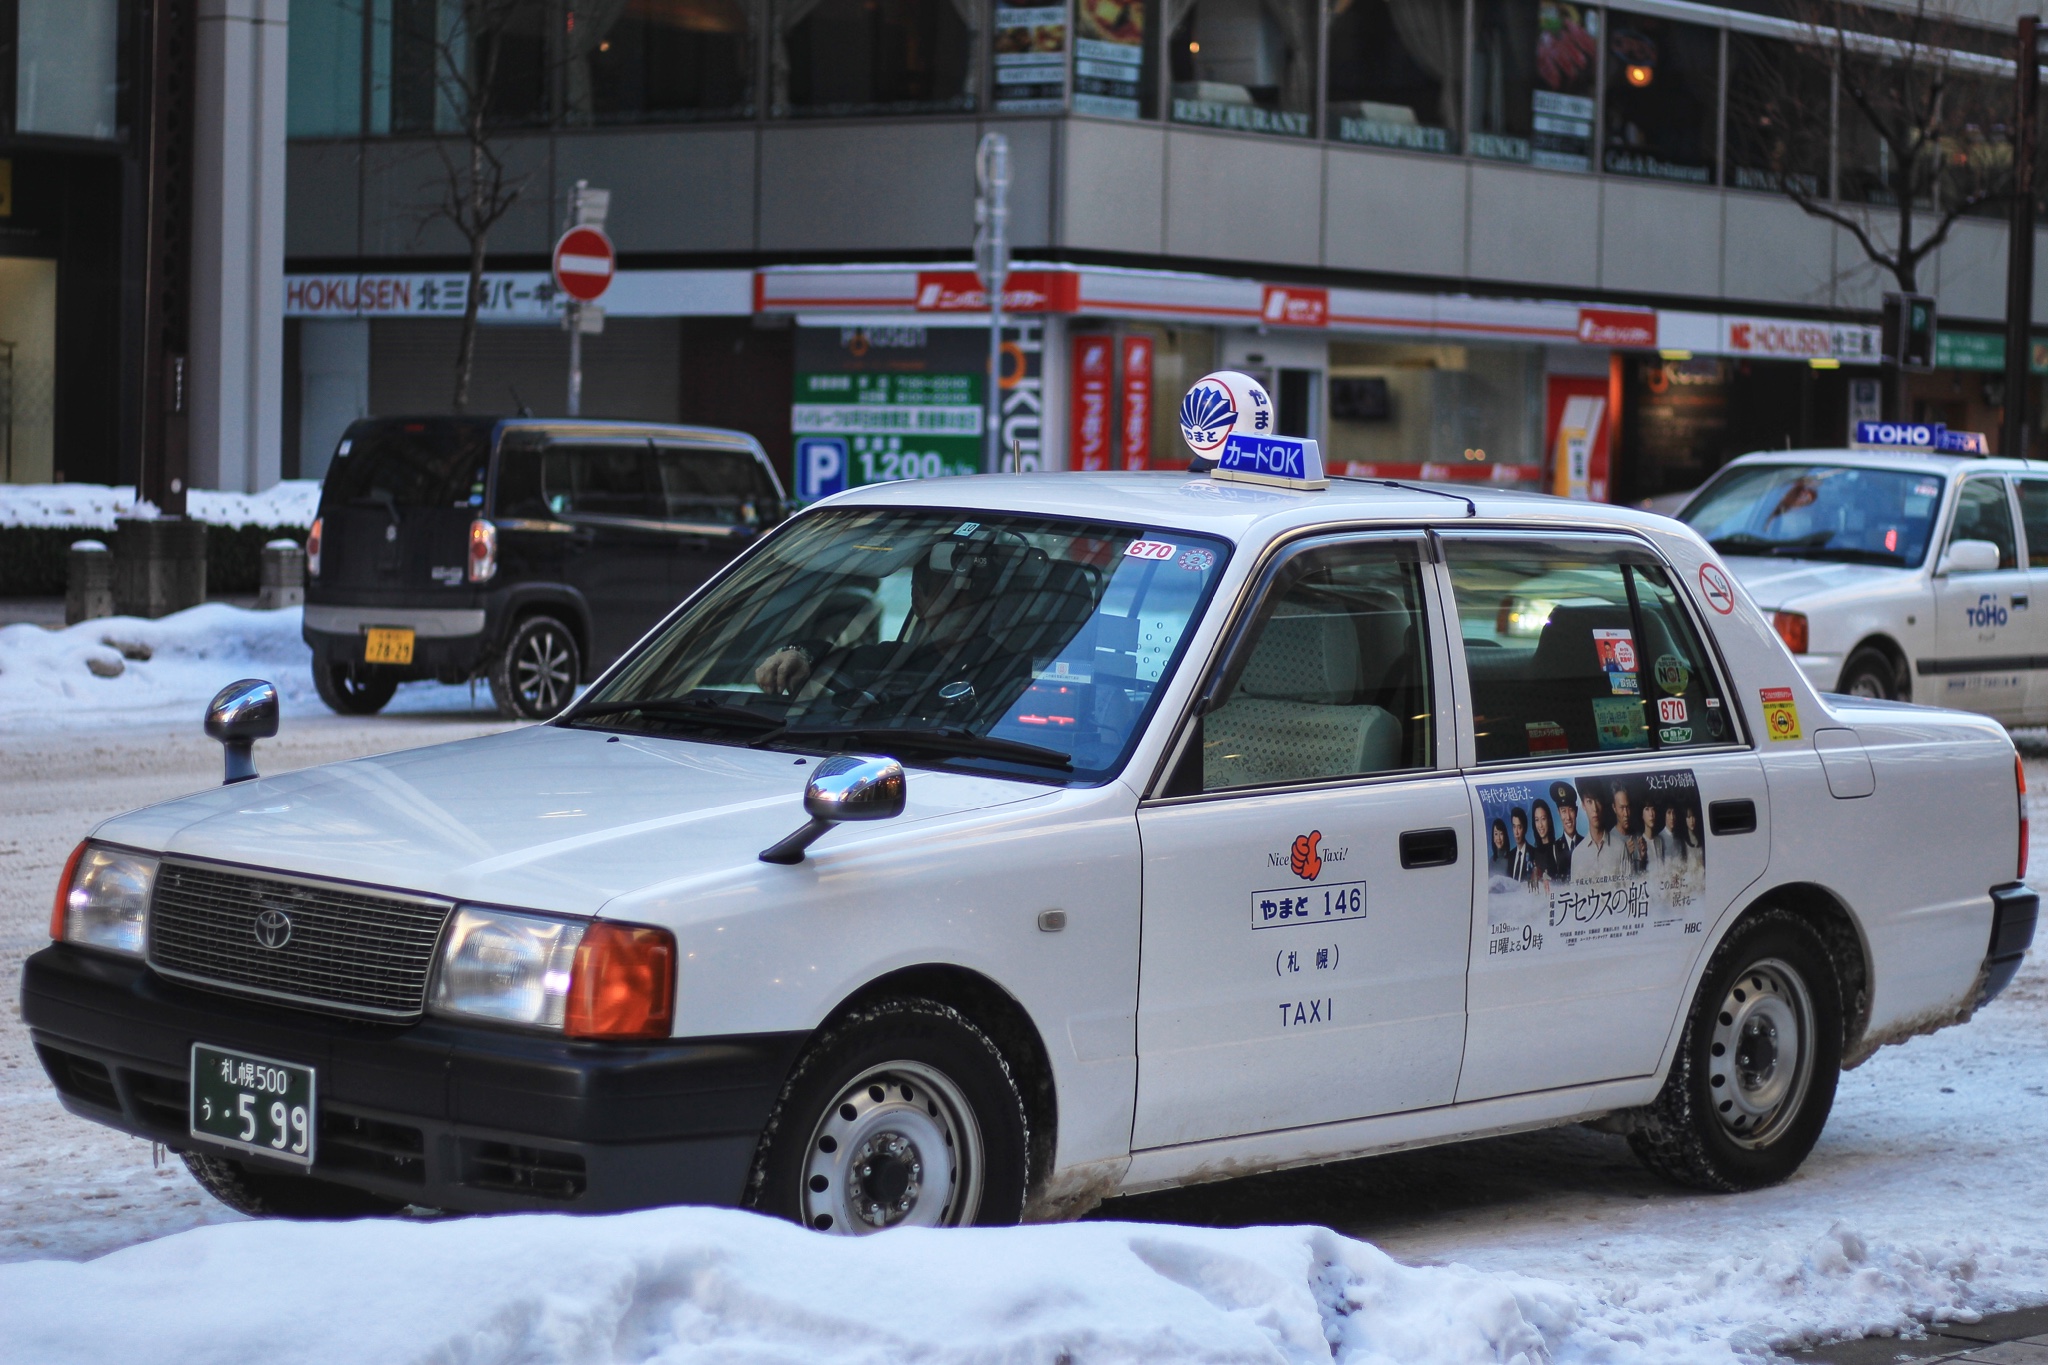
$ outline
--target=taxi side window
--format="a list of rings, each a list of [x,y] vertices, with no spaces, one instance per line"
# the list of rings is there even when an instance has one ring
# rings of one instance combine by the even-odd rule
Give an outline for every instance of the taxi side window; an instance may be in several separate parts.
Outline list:
[[[2025,533],[2030,564],[2037,568],[2048,568],[2048,480],[2022,478],[2016,481],[2022,525]]]
[[[1259,608],[1243,649],[1227,662],[1226,692],[1199,722],[1201,791],[1346,778],[1429,766],[1432,762],[1434,713],[1418,550],[1412,543],[1372,542],[1305,550],[1283,564]]]
[[[1504,762],[1569,754],[1682,749],[1734,739],[1727,703],[1669,573],[1643,551],[1526,543],[1450,542],[1447,552],[1471,691],[1478,760]]]
[[[1996,545],[1999,550],[1999,566],[2001,570],[2018,568],[2018,560],[2015,533],[2005,483],[1999,478],[1976,477],[1965,481],[1959,494],[1955,516],[1948,542],[1951,546],[1959,540],[1983,540]]]

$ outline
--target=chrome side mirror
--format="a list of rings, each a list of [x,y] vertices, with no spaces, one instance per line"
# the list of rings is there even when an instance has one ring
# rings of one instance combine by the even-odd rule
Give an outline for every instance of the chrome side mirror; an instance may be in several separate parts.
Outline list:
[[[279,726],[279,705],[276,689],[269,681],[244,679],[230,684],[219,691],[208,705],[205,721],[205,732],[223,745],[225,770],[224,785],[253,779],[258,776],[253,760],[254,740],[276,736]]]
[[[893,758],[849,755],[829,757],[817,767],[807,783],[802,800],[809,822],[758,855],[761,861],[790,866],[803,861],[807,847],[838,822],[890,819],[902,813],[906,798],[906,778],[902,764]]]

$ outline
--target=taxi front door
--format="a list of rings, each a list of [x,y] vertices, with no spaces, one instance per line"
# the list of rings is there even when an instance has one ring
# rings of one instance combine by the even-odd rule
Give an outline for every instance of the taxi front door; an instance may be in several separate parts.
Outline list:
[[[1300,546],[1272,571],[1245,642],[1210,683],[1216,702],[1191,721],[1163,795],[1140,807],[1144,878],[1138,1037],[1139,1075],[1133,1147],[1150,1148],[1446,1104],[1454,1094],[1462,1048],[1471,877],[1465,784],[1440,754],[1436,698],[1448,695],[1448,669],[1425,607],[1420,540],[1383,536],[1332,538]]]
[[[2011,723],[2024,718],[2032,657],[2048,653],[2038,636],[2048,632],[2048,617],[2037,628],[2027,572],[2020,568],[2006,479],[1995,474],[1968,477],[1960,488],[1950,530],[1942,549],[1962,540],[1988,541],[1999,549],[1999,567],[1992,571],[1938,573],[1933,582],[1936,627],[1934,647],[1919,662],[1913,697],[1918,702],[1974,710]]]

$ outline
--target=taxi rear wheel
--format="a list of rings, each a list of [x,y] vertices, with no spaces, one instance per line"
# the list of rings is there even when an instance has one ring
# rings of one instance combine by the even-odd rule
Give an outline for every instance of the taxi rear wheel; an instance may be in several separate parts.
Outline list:
[[[396,1214],[406,1206],[353,1188],[314,1178],[265,1170],[232,1158],[189,1152],[180,1155],[196,1182],[219,1202],[244,1215],[302,1220],[325,1220]]]
[[[1892,660],[1879,650],[1866,648],[1851,655],[1845,664],[1839,690],[1847,695],[1886,700],[1904,700],[1899,671]]]
[[[1830,1112],[1840,1068],[1843,1030],[1838,979],[1823,939],[1808,922],[1787,910],[1772,908],[1751,915],[1733,929],[1711,957],[1664,1088],[1650,1107],[1638,1115],[1629,1141],[1639,1160],[1675,1183],[1718,1193],[1749,1190],[1781,1182],[1797,1170],[1816,1142]]]
[[[828,1028],[797,1063],[763,1132],[744,1200],[749,1207],[837,1235],[864,1235],[901,1226],[1009,1225],[1021,1218],[1029,1167],[1030,1131],[1015,1073],[989,1035],[953,1007],[922,999],[887,999],[858,1009]]]

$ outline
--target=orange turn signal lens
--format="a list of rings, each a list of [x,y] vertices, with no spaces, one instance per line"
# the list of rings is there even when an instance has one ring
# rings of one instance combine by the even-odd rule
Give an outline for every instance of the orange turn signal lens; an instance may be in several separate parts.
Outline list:
[[[597,921],[591,924],[575,951],[564,1021],[564,1034],[574,1038],[646,1039],[668,1037],[673,1027],[676,953],[674,936],[662,928]]]
[[[70,855],[64,867],[56,893],[49,925],[49,935],[52,940],[62,942],[66,937],[69,896],[81,860],[87,849],[87,843],[81,842]]]
[[[1776,632],[1795,655],[1803,655],[1809,652],[1809,638],[1808,619],[1803,613],[1779,611],[1773,614],[1772,623]]]
[[[307,576],[312,579],[320,576],[324,533],[324,518],[316,517],[309,531],[305,545]]]

